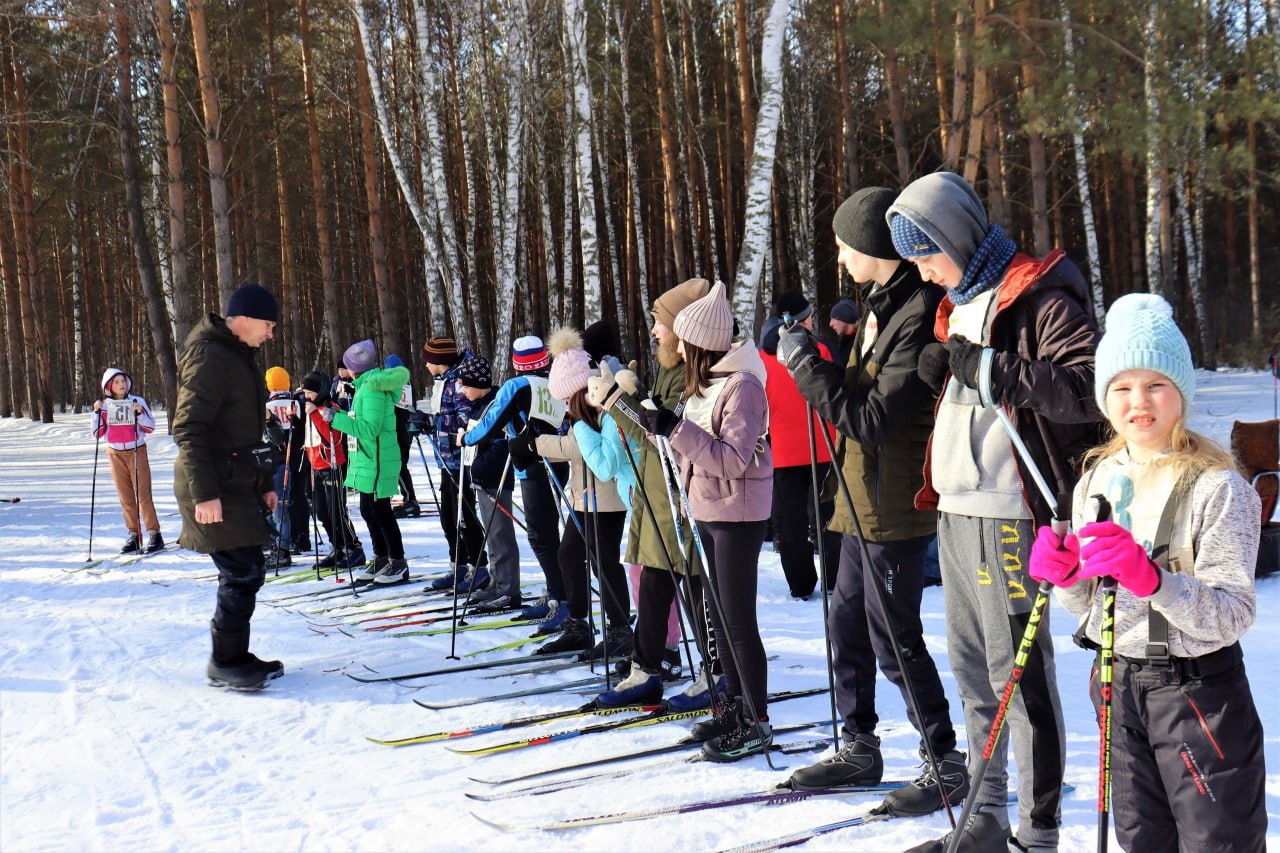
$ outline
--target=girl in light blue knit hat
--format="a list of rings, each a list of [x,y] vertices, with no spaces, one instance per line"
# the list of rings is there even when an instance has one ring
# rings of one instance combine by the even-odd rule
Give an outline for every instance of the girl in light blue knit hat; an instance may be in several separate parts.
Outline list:
[[[1261,850],[1266,846],[1263,734],[1246,675],[1238,639],[1254,622],[1256,605],[1253,576],[1259,538],[1260,499],[1223,448],[1186,428],[1187,411],[1196,391],[1190,348],[1173,320],[1170,305],[1157,295],[1129,294],[1113,303],[1096,357],[1096,397],[1114,431],[1112,442],[1093,451],[1074,496],[1073,533],[1060,540],[1048,527],[1041,528],[1031,553],[1031,577],[1055,584],[1062,605],[1082,619],[1081,644],[1098,649],[1102,638],[1102,588],[1095,579],[1112,579],[1117,584],[1113,633],[1115,660],[1111,698],[1111,805],[1118,842],[1125,850],[1204,849]],[[1087,517],[1086,506],[1094,494],[1107,498],[1111,517]],[[1090,693],[1098,703],[1099,687],[1091,680]]]

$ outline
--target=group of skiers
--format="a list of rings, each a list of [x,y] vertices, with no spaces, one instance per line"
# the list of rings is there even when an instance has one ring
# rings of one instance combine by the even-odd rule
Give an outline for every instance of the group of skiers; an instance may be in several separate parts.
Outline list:
[[[791,594],[806,598],[818,582],[809,530],[815,528],[831,593],[828,629],[843,742],[833,755],[791,774],[793,790],[876,784],[884,775],[875,702],[876,667],[902,692],[919,739],[924,772],[877,807],[895,817],[966,803],[958,836],[929,841],[914,850],[1057,850],[1067,742],[1044,600],[1050,585],[1080,625],[1076,641],[1099,652],[1089,691],[1110,729],[1112,802],[1116,834],[1125,849],[1264,849],[1266,826],[1262,733],[1237,642],[1255,617],[1252,569],[1259,536],[1259,500],[1226,451],[1186,428],[1196,380],[1188,346],[1160,297],[1129,294],[1113,304],[1101,335],[1082,273],[1058,250],[1039,260],[1020,253],[964,178],[935,172],[897,191],[865,188],[842,203],[833,220],[840,266],[860,287],[859,298],[831,313],[837,355],[815,337],[812,305],[796,294],[781,294],[758,344],[740,333],[722,284],[693,278],[666,291],[651,306],[658,367],[645,379],[619,360],[618,334],[605,323],[514,340],[511,379],[494,388],[490,362],[443,336],[429,339],[420,354],[437,388],[425,436],[442,470],[438,503],[452,568],[427,590],[456,590],[476,612],[518,612],[549,639],[536,652],[630,659],[624,679],[595,699],[601,708],[660,701],[677,663],[682,621],[703,657],[692,685],[665,700],[674,708],[713,710],[693,731],[709,760],[734,761],[771,748],[766,655],[756,617],[758,559],[771,517]],[[279,308],[265,288],[246,284],[192,333],[183,356],[174,432],[179,451],[174,473],[186,547],[210,553],[221,574],[208,677],[217,685],[257,690],[283,669],[248,652],[249,617],[264,576],[279,460],[258,458],[267,396],[252,351],[271,335]],[[342,355],[354,387],[348,411],[338,382],[315,372],[304,378],[295,429],[316,478],[311,491],[332,549],[328,563],[359,568],[362,583],[399,583],[410,577],[392,504],[405,458],[395,413],[410,372],[362,341]],[[935,537],[943,581],[949,665],[961,700],[967,759],[919,619],[925,556]],[[545,596],[526,601],[520,587],[516,523],[523,525],[545,579]],[[346,514],[346,487],[356,489],[374,553],[369,563]],[[1006,742],[1018,767],[1017,823],[1010,823]],[[109,372],[103,390],[127,395],[129,384]],[[598,583],[602,636],[596,640],[592,578]],[[125,507],[131,535],[141,537],[138,515]],[[512,512],[518,483],[523,522]],[[357,439],[349,459],[341,437]]]

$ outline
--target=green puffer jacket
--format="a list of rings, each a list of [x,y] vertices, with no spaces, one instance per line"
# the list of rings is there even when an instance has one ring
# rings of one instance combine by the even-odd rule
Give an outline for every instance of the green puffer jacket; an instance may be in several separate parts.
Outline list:
[[[625,561],[653,568],[666,569],[669,555],[677,572],[683,573],[684,568],[679,556],[680,550],[666,489],[659,452],[644,430],[628,417],[615,411],[611,417],[625,433],[639,443],[641,450],[634,456],[641,473],[640,489],[648,498],[648,506],[642,494],[633,494]],[[685,363],[681,361],[674,366],[659,369],[651,395],[656,403],[667,409],[674,409],[682,394],[686,373]],[[683,530],[688,561],[696,567],[692,559],[693,549],[691,532],[686,524]],[[661,542],[655,530],[654,518],[662,532]]]
[[[270,543],[270,529],[262,496],[274,490],[272,474],[255,471],[245,452],[232,456],[236,449],[246,449],[262,441],[267,393],[262,373],[255,363],[255,351],[228,330],[222,317],[210,315],[189,333],[179,367],[179,388],[171,432],[178,452],[174,467],[174,492],[184,524],[178,542],[187,549],[204,553]],[[194,504],[220,498],[224,521],[216,524],[198,524],[194,518]]]
[[[358,376],[355,381],[356,394],[353,400],[351,414],[336,411],[332,424],[333,429],[357,438],[357,448],[351,456],[345,485],[365,494],[372,494],[377,498],[389,498],[397,494],[401,460],[396,430],[395,404],[401,397],[403,386],[411,379],[408,368],[400,366],[387,369],[372,369]]]

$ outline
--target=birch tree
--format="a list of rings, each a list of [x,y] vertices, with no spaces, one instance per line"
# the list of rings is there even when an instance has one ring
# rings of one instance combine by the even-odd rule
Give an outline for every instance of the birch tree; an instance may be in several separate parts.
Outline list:
[[[1148,291],[1161,295],[1164,290],[1161,247],[1161,199],[1163,192],[1163,184],[1160,129],[1159,82],[1157,78],[1159,64],[1157,55],[1160,41],[1158,28],[1160,0],[1149,0],[1145,34],[1144,75],[1144,98],[1146,113],[1146,225],[1144,242]]]
[[[583,315],[585,322],[592,322],[601,317],[601,290],[596,212],[595,177],[591,140],[591,126],[594,120],[591,102],[591,92],[586,57],[587,16],[582,0],[564,0],[564,24],[567,43],[569,81],[572,91],[571,132],[576,138],[575,146],[577,155],[574,177],[579,215],[579,237],[583,287]]]
[[[735,316],[753,323],[758,304],[768,301],[761,289],[761,272],[765,256],[770,252],[772,213],[772,181],[783,94],[782,56],[791,0],[773,0],[764,24],[760,64],[761,90],[760,108],[756,116],[756,126],[747,191],[743,239],[733,291],[733,309]]]
[[[1084,119],[1080,112],[1080,101],[1076,91],[1075,81],[1076,75],[1074,36],[1070,5],[1071,0],[1062,0],[1062,19],[1064,26],[1064,62],[1067,84],[1067,102],[1075,111],[1071,125],[1072,149],[1075,168],[1076,186],[1080,201],[1094,313],[1100,328],[1105,326],[1105,307],[1103,281],[1092,197],[1089,184],[1088,163],[1084,139]]]

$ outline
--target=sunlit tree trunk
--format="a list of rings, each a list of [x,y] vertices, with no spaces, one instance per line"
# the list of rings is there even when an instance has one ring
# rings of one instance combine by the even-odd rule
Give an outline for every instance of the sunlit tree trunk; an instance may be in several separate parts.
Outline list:
[[[189,0],[189,13],[199,79],[204,126],[205,143],[209,172],[209,184],[220,301],[225,301],[235,287],[231,229],[226,181],[227,171],[222,141],[222,120],[217,87],[211,58],[206,19],[206,0]]]
[[[1157,79],[1159,40],[1158,22],[1160,0],[1149,0],[1145,35],[1146,43],[1144,62],[1144,97],[1146,113],[1146,213],[1145,249],[1147,287],[1150,292],[1160,294],[1164,293],[1164,280],[1161,247],[1161,200],[1163,193],[1163,166],[1160,154],[1160,132],[1159,83]]]
[[[1082,223],[1085,234],[1087,259],[1094,312],[1100,327],[1104,325],[1105,311],[1104,292],[1096,226],[1088,173],[1088,164],[1084,138],[1084,118],[1077,112],[1072,121],[1072,146],[1077,188],[1080,198]],[[1062,18],[1065,28],[1064,38],[1065,66],[1067,85],[1067,102],[1074,105],[1079,103],[1075,87],[1075,57],[1074,36],[1070,8],[1070,0],[1062,0]]]
[[[764,26],[760,64],[761,80],[761,103],[757,118],[750,172],[748,178],[744,233],[732,298],[733,313],[740,318],[754,318],[757,305],[768,297],[761,285],[761,273],[765,257],[770,253],[770,239],[772,219],[772,182],[783,93],[782,54],[790,4],[789,0],[773,0]]]
[[[180,353],[188,333],[197,320],[198,316],[189,281],[183,178],[184,163],[181,145],[180,99],[176,79],[176,43],[173,30],[173,12],[171,0],[157,0],[155,18],[161,50],[160,78],[165,130],[169,221],[169,262],[176,350]]]
[[[142,172],[137,149],[137,137],[133,101],[133,84],[130,63],[130,30],[127,0],[116,0],[114,18],[117,53],[118,142],[122,165],[130,237],[156,356],[159,363],[161,383],[167,410],[173,413],[177,398],[177,367],[170,320],[165,307],[164,295],[156,269],[151,239],[147,231],[143,206]]]
[[[656,92],[662,163],[664,179],[663,192],[666,232],[664,240],[669,242],[671,260],[677,282],[686,280],[689,276],[689,267],[685,252],[684,223],[680,211],[680,194],[677,166],[678,155],[675,146],[670,100],[670,84],[668,80],[665,31],[662,0],[653,0],[651,18],[654,58],[654,84]]]
[[[564,0],[564,23],[573,100],[571,132],[576,138],[575,146],[577,156],[574,173],[579,219],[579,239],[583,281],[583,315],[585,323],[593,322],[601,316],[601,290],[596,213],[595,172],[592,156],[591,125],[594,121],[585,46],[587,19],[582,0]]]

